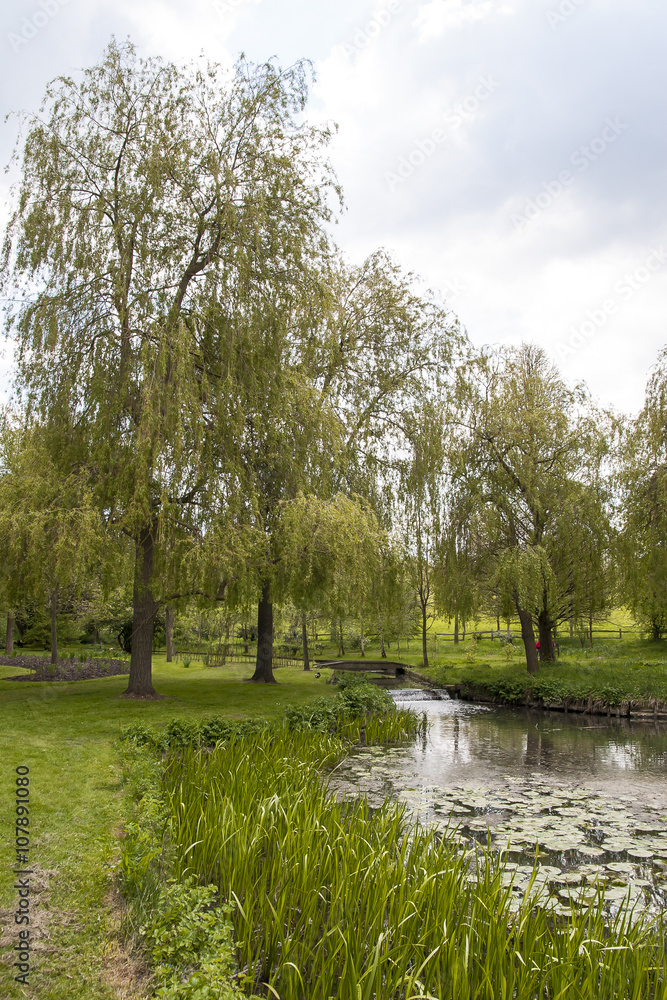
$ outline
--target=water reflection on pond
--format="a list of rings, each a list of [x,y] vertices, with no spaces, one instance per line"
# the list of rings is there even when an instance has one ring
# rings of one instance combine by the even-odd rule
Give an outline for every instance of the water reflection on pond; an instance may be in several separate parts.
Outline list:
[[[429,728],[410,746],[363,749],[348,757],[332,776],[333,787],[341,797],[365,793],[372,806],[387,798],[403,800],[422,821],[450,831],[465,845],[490,842],[494,849],[508,852],[508,874],[518,894],[527,887],[536,855],[540,864],[538,880],[553,905],[568,908],[572,900],[583,904],[601,890],[612,908],[626,897],[640,905],[663,906],[667,897],[667,725],[612,718],[534,712],[472,705],[456,701],[416,701],[413,697],[405,706],[426,714]]]

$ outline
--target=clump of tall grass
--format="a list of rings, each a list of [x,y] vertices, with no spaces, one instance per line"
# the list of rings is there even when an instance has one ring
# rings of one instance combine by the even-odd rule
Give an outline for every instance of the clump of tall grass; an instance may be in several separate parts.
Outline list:
[[[286,1000],[436,1000],[666,1000],[667,972],[662,929],[650,926],[622,908],[612,917],[600,901],[568,920],[550,915],[529,895],[518,903],[511,887],[501,884],[502,861],[490,853],[468,854],[447,838],[407,820],[403,808],[390,803],[371,813],[364,800],[340,803],[328,794],[321,775],[341,758],[346,746],[338,733],[315,733],[284,729],[231,740],[209,752],[187,749],[166,759],[164,794],[174,855],[174,876],[217,886],[221,900],[231,904],[241,984],[249,991]]]

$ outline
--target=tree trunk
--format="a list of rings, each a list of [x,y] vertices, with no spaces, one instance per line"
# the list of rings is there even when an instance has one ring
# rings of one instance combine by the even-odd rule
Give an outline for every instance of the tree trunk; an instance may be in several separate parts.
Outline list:
[[[365,659],[365,645],[364,632],[363,617],[360,617],[360,643],[361,657]]]
[[[588,629],[589,633],[589,642],[590,648],[593,648],[593,622],[592,615],[589,615]]]
[[[100,646],[99,634],[99,630],[97,625],[95,623],[93,633],[93,646]]]
[[[308,644],[308,640],[306,622],[306,617],[305,612],[302,612],[301,622],[302,630],[302,638],[304,671],[309,671],[310,669]]]
[[[50,604],[51,630],[51,663],[55,665],[58,661],[57,628],[57,587],[51,591]]]
[[[344,642],[343,623],[342,618],[339,618],[339,625],[340,647],[340,652],[341,658],[345,656]]]
[[[538,633],[540,644],[540,659],[543,661],[553,662],[555,659],[551,622],[546,613],[542,610],[538,616]]]
[[[14,628],[14,618],[12,613],[8,611],[7,616],[6,645],[5,647],[7,655],[13,655],[13,648],[14,640],[13,636]]]
[[[384,636],[382,632],[380,634],[380,644],[381,658],[386,658],[386,654],[384,642]]]
[[[152,526],[143,529],[135,547],[136,552],[133,597],[133,624],[132,628],[130,668],[128,686],[124,694],[133,697],[157,698],[157,694],[152,684],[152,651],[155,616],[159,606],[154,599],[151,587],[154,559],[154,543]]]
[[[262,588],[262,594],[258,606],[258,622],[257,651],[255,672],[249,680],[256,683],[277,683],[274,677],[272,667],[273,639],[273,607],[270,597],[270,584],[265,583]]]
[[[166,662],[173,662],[173,635],[174,611],[172,606],[168,605],[166,609],[165,620],[166,654]]]
[[[459,620],[458,613],[455,614],[454,631],[454,643],[458,645],[459,639]]]
[[[539,670],[539,664],[536,647],[531,613],[517,607],[517,611],[521,626],[522,637],[526,656],[527,668],[529,674],[537,674]]]
[[[423,667],[425,668],[429,667],[427,647],[427,610],[426,605],[422,603],[422,641],[423,663]]]

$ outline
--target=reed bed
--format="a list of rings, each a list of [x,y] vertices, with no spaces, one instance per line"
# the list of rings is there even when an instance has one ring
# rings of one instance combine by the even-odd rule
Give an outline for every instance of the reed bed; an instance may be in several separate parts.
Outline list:
[[[451,840],[408,820],[402,807],[389,803],[372,812],[363,798],[352,803],[340,803],[328,794],[321,775],[334,768],[347,748],[340,734],[291,731],[286,728],[230,740],[212,750],[186,749],[172,754],[165,765],[164,786],[172,845],[176,847],[175,875],[217,885],[222,900],[231,903],[241,986],[250,994],[292,1000],[605,1000],[667,1000],[667,973],[662,927],[648,924],[623,908],[611,916],[601,901],[569,919],[553,917],[530,896],[518,904],[510,886],[501,884],[502,862],[489,852],[467,853]]]

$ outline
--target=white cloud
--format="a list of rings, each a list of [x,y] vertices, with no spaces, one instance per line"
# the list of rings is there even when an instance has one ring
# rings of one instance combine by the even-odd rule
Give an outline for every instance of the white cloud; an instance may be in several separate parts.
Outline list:
[[[430,41],[439,38],[447,29],[454,29],[480,21],[492,14],[508,14],[513,13],[513,6],[509,3],[499,4],[490,0],[432,0],[420,7],[415,22],[418,29],[420,42]]]
[[[632,410],[641,405],[646,374],[667,336],[663,321],[667,267],[625,302],[575,354],[558,360],[556,345],[603,303],[626,269],[637,269],[653,244],[667,241],[667,192],[663,181],[667,154],[667,66],[662,49],[667,23],[667,7],[656,2],[634,5],[631,0],[586,0],[559,30],[551,30],[544,13],[560,0],[394,0],[391,19],[381,15],[391,0],[347,0],[317,5],[308,0],[220,0],[220,17],[213,0],[71,0],[19,53],[13,53],[6,36],[37,10],[37,0],[16,0],[0,6],[0,41],[5,40],[5,58],[0,61],[0,114],[12,107],[36,108],[48,79],[97,61],[112,32],[121,40],[130,34],[142,52],[180,61],[196,57],[202,49],[213,60],[232,61],[242,49],[254,62],[275,55],[284,66],[300,56],[315,58],[319,77],[309,109],[310,118],[336,120],[340,127],[329,151],[345,192],[348,210],[334,234],[344,249],[357,259],[381,245],[393,250],[404,266],[422,273],[430,286],[443,289],[477,344],[532,339],[551,351],[569,377],[588,380],[604,401]],[[597,142],[607,119],[619,117],[629,127],[583,171],[570,161],[573,152]],[[385,176],[411,155],[410,168],[391,191]],[[534,203],[541,209],[525,228],[513,226],[513,217]],[[13,122],[5,127],[2,151],[8,158],[16,128]],[[559,193],[557,179],[566,168],[574,177]],[[436,128],[445,132],[437,143],[432,139]],[[494,80],[483,94],[480,80]]]

